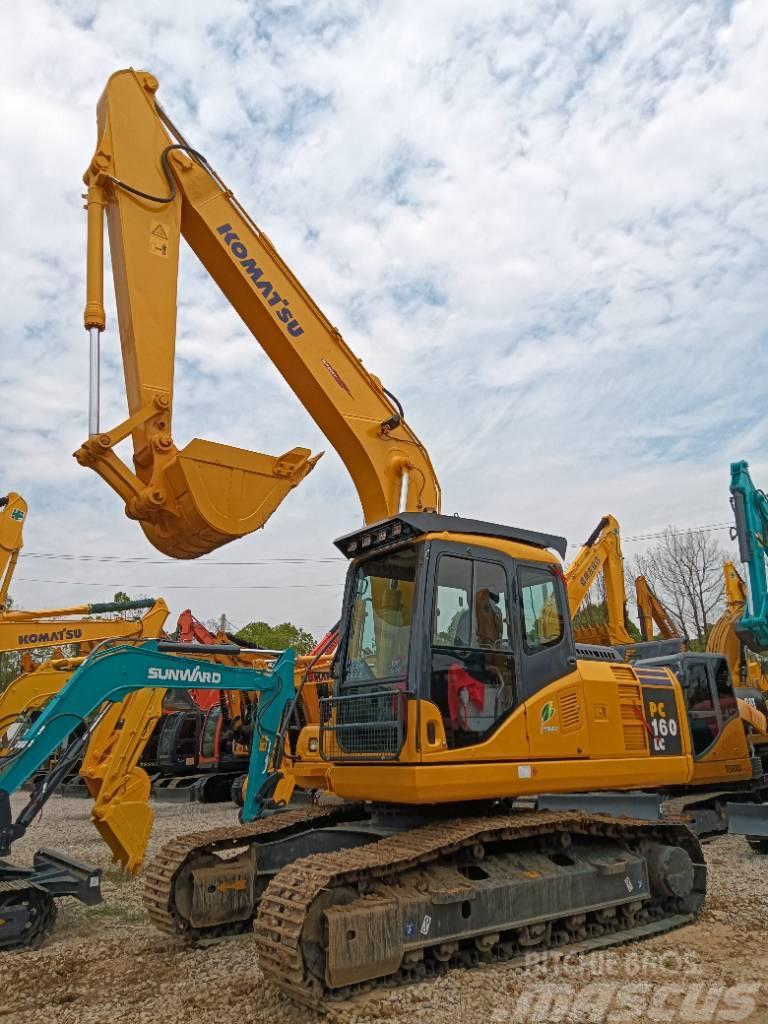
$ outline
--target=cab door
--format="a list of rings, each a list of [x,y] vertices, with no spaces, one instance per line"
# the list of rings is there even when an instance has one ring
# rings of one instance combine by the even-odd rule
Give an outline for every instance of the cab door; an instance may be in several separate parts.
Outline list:
[[[587,717],[585,711],[583,683],[576,669],[576,659],[563,577],[557,567],[549,564],[518,562],[516,568],[516,620],[519,633],[519,685],[521,696],[525,701],[527,724],[532,758],[570,759],[587,756],[589,747]]]
[[[510,560],[483,548],[434,544],[432,554],[434,585],[429,633],[429,693],[424,695],[439,709],[449,750],[479,744],[493,734],[518,704],[515,657],[512,640]]]

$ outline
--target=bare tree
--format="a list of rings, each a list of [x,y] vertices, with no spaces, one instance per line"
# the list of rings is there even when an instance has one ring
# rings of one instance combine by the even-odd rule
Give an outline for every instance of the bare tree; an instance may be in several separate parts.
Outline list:
[[[705,643],[711,628],[718,617],[724,598],[723,560],[727,557],[714,538],[701,531],[678,532],[669,526],[656,545],[634,559],[632,566],[632,579],[639,575],[644,575],[674,621],[682,636],[690,640]]]

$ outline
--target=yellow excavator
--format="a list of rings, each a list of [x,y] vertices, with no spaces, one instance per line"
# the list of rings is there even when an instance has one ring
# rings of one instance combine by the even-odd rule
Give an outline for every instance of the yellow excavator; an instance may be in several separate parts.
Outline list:
[[[636,589],[642,640],[637,640],[631,635],[626,606],[626,589],[619,523],[613,515],[605,515],[600,521],[565,571],[569,607],[576,643],[613,647],[625,660],[675,654],[682,650],[682,644],[665,608],[652,591],[643,576],[636,579]],[[594,602],[593,595],[602,576],[601,601]],[[660,638],[654,637],[653,622],[659,624]]]
[[[743,614],[747,595],[745,583],[733,562],[727,560],[723,566],[726,601],[725,611],[712,628],[707,643],[707,651],[720,654],[726,658],[736,687],[753,688],[762,692],[768,691],[768,678],[763,671],[761,662],[755,658],[749,657],[746,650],[735,629]]]
[[[0,500],[0,653],[21,652],[23,672],[0,691],[0,755],[4,736],[22,717],[39,711],[53,694],[58,692],[87,654],[99,643],[108,638],[159,637],[169,610],[162,599],[143,599],[31,611],[9,609],[8,591],[23,543],[23,529],[28,513],[28,503],[17,493],[11,492]],[[144,610],[145,614],[138,620],[93,618],[99,615],[137,610]],[[32,662],[31,651],[53,647],[54,656],[38,664]],[[75,656],[65,657],[59,648],[65,645],[74,645],[79,653]]]
[[[681,640],[680,635],[668,611],[652,589],[645,576],[639,575],[635,581],[635,586],[638,618],[643,641],[650,642],[655,639],[655,628],[662,640]]]
[[[736,690],[753,689],[763,692],[768,690],[768,679],[759,660],[749,657],[743,643],[737,635],[735,628],[743,613],[746,599],[746,586],[734,563],[729,560],[723,563],[723,571],[726,606],[723,613],[712,628],[707,639],[706,649],[708,653],[722,655],[726,659]],[[644,641],[655,640],[654,626],[662,640],[674,640],[682,642],[679,632],[667,609],[642,575],[635,580],[639,620]]]
[[[569,608],[576,640],[581,643],[612,646],[633,644],[633,639],[627,628],[625,586],[619,524],[611,514],[602,518],[565,571]],[[601,574],[604,581],[604,609],[595,607],[591,599],[591,593]]]
[[[305,448],[275,459],[197,440],[177,450],[170,430],[178,252],[182,234],[344,461],[358,490],[367,525],[335,542],[349,561],[332,693],[319,701],[319,723],[303,727],[287,770],[319,769],[337,802],[287,810],[242,825],[178,838],[165,846],[145,872],[145,904],[154,923],[168,934],[197,942],[254,928],[263,975],[295,1000],[314,1006],[382,982],[396,984],[463,966],[517,959],[573,942],[580,951],[659,933],[695,919],[704,898],[707,872],[699,842],[683,820],[636,814],[647,795],[747,789],[754,784],[750,742],[740,721],[725,660],[699,653],[629,664],[575,647],[561,562],[566,541],[555,535],[439,513],[440,490],[429,459],[394,399],[360,363],[202,155],[186,142],[156,101],[157,79],[129,69],[112,75],[98,105],[98,147],[88,170],[88,292],[85,321],[92,348],[91,435],[76,456],[110,482],[155,547],[176,557],[196,557],[259,526],[314,463]],[[103,214],[106,209],[130,417],[105,434],[98,429],[98,353],[103,322]],[[515,800],[547,792],[581,799],[608,790],[604,811],[519,810]],[[132,434],[135,473],[120,461],[112,448]],[[278,783],[286,767],[278,756],[272,770]]]
[[[160,636],[168,611],[165,601],[161,598],[86,604],[74,607],[32,611],[0,611],[0,651],[18,651],[27,652],[40,648],[59,648],[63,645],[75,644],[80,652],[77,656],[65,657],[59,649],[52,658],[38,664],[27,661],[23,672],[8,684],[0,694],[0,745],[9,729],[24,718],[40,710],[54,693],[58,692],[92,649],[103,640],[113,638],[154,638]],[[139,620],[92,617],[140,609],[145,612]]]

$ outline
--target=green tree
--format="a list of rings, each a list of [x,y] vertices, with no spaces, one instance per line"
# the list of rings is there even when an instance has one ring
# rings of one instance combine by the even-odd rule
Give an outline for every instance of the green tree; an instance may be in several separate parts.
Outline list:
[[[144,613],[145,609],[127,609],[123,611],[114,613],[115,618],[131,621],[137,621],[141,619]],[[117,591],[113,597],[113,602],[118,603],[127,603],[133,600],[145,599],[145,595],[139,595],[139,597],[132,597],[124,591]]]
[[[314,647],[316,642],[313,636],[307,631],[291,623],[287,622],[273,626],[263,621],[248,623],[237,635],[237,638],[244,643],[268,649],[281,650],[291,646],[300,654],[306,654]]]

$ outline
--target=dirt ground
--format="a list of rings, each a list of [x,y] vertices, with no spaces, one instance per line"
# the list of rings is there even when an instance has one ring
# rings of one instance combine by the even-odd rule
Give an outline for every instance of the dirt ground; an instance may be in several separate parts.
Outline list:
[[[373,1022],[449,1024],[535,1024],[594,1022],[601,1024],[648,1021],[748,1021],[752,1024],[768,1024],[768,859],[755,856],[741,839],[724,837],[706,845],[710,874],[709,895],[698,923],[644,943],[530,967],[491,966],[369,997],[357,1005],[334,1010],[325,1019],[342,1024]],[[140,1024],[284,1022],[314,1024],[320,1016],[296,1007],[265,986],[249,935],[202,949],[180,949],[148,924],[141,905],[141,880],[123,878],[111,865],[109,855],[90,822],[88,801],[54,796],[25,839],[14,846],[14,862],[25,863],[39,846],[57,847],[104,868],[104,904],[86,909],[72,900],[60,901],[56,933],[41,951],[0,954],[0,1024]],[[169,838],[187,831],[233,823],[236,817],[232,806],[155,805],[156,818],[150,853]]]

